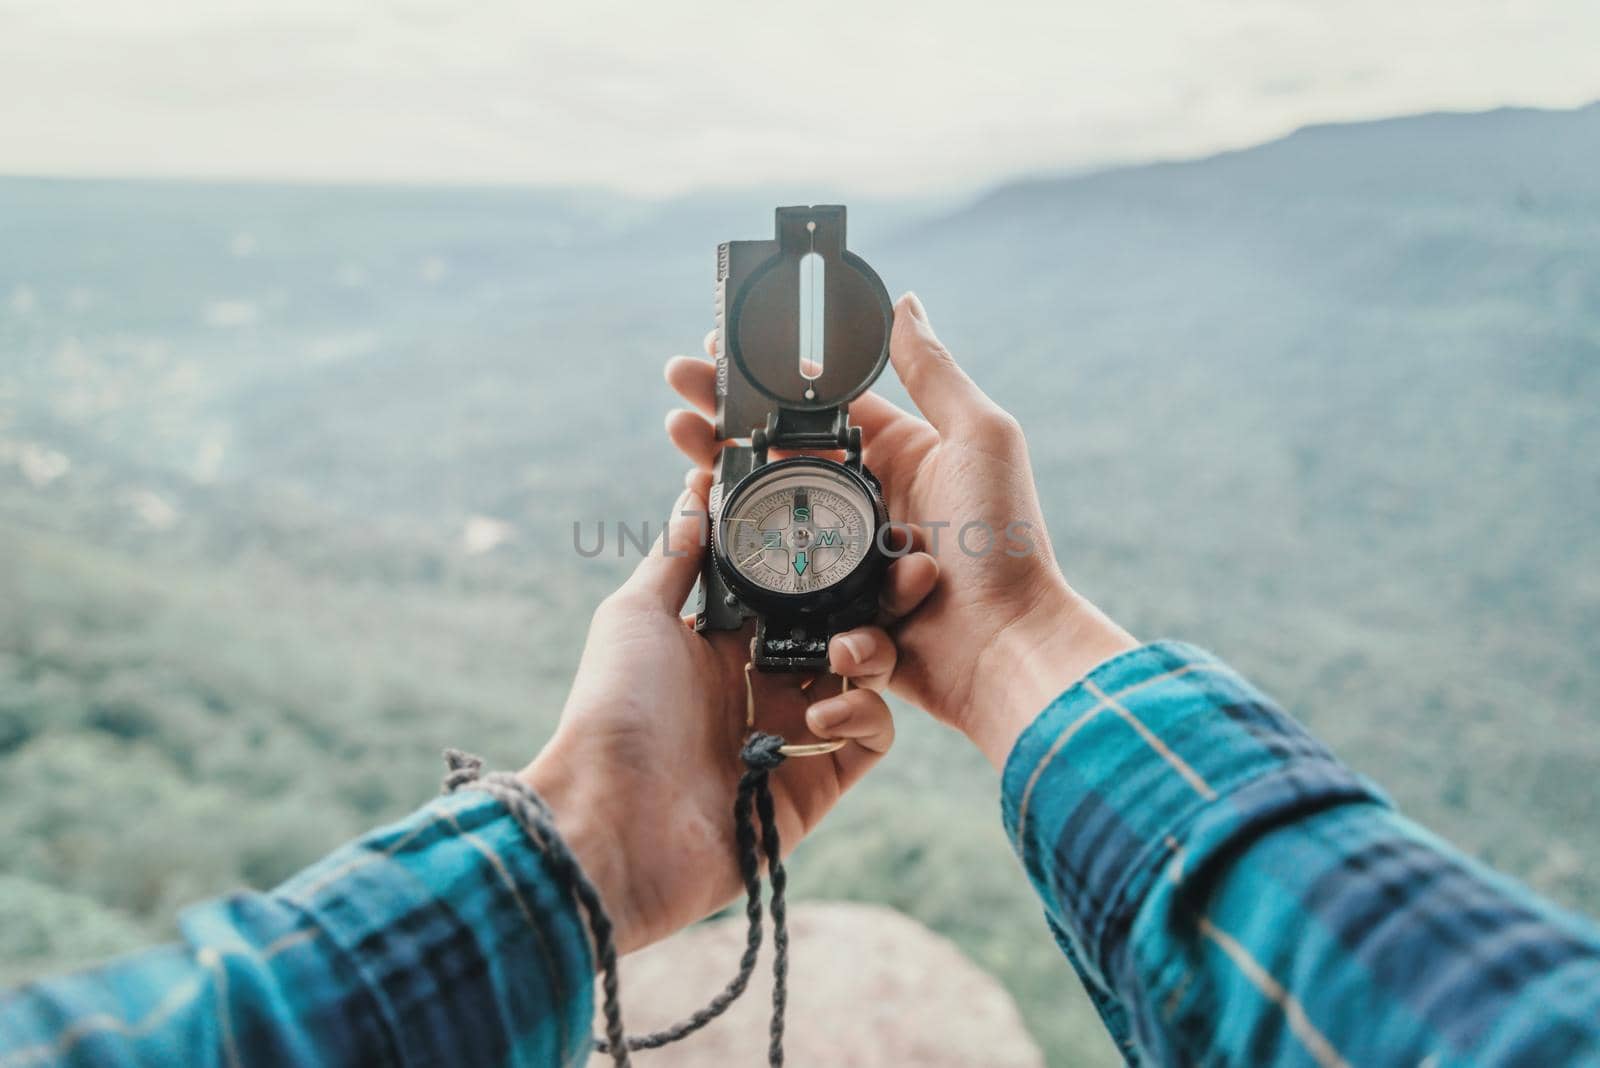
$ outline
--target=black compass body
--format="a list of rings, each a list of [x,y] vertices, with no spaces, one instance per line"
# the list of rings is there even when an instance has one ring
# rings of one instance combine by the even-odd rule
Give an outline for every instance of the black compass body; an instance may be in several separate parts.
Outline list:
[[[867,264],[845,248],[845,208],[836,206],[778,208],[775,240],[728,242],[718,249],[717,322],[718,436],[730,442],[720,453],[710,499],[711,553],[701,584],[696,629],[740,629],[752,616],[757,621],[753,662],[763,671],[826,671],[829,637],[874,619],[888,560],[885,545],[889,517],[878,482],[861,464],[861,429],[848,424],[848,403],[871,385],[887,361],[893,309],[882,283]]]

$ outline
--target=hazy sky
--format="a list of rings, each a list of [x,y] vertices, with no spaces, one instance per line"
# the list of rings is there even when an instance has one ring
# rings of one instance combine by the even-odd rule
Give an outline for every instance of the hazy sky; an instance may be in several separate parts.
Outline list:
[[[387,0],[0,0],[0,173],[596,184],[652,195],[789,178],[866,193],[949,193],[1024,172],[1202,152],[1264,140],[1307,122],[1514,103],[1569,107],[1600,97],[1600,1],[1586,0],[1130,0],[889,4],[819,0],[800,5],[662,0]]]

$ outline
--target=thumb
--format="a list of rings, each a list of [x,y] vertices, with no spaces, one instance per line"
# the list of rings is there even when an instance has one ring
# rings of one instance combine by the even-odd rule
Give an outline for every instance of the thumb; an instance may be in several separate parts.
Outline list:
[[[889,352],[897,373],[917,407],[941,435],[958,435],[978,416],[994,408],[994,404],[957,364],[954,358],[936,336],[924,308],[915,294],[907,292],[896,304]]]
[[[623,591],[648,598],[676,615],[686,601],[700,572],[706,542],[707,506],[697,487],[691,486],[683,491],[669,514],[665,530],[622,587]]]

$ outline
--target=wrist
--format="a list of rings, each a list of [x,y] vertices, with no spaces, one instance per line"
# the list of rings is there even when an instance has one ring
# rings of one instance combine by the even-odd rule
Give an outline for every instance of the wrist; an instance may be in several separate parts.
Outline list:
[[[1104,661],[1138,646],[1136,640],[1058,576],[1044,584],[1028,608],[999,630],[978,657],[971,702],[964,724],[965,733],[997,769],[1002,769],[1017,738],[1050,703]]]
[[[626,860],[617,824],[611,821],[605,798],[595,797],[582,776],[572,770],[583,766],[581,761],[560,753],[560,737],[555,738],[517,775],[549,806],[563,842],[595,888],[613,928],[613,935],[617,951],[624,954],[638,947],[637,931],[626,891],[629,885]]]

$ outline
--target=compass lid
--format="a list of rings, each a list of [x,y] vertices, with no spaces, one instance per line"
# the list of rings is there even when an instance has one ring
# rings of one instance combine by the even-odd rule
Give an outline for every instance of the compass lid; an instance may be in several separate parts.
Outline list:
[[[828,428],[842,425],[848,403],[871,386],[887,363],[893,312],[888,293],[873,268],[846,247],[846,209],[842,205],[778,207],[773,240],[729,241],[719,246],[716,290],[717,433],[720,438],[749,438],[756,429],[767,428],[774,444],[827,437]]]

